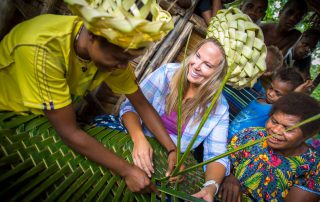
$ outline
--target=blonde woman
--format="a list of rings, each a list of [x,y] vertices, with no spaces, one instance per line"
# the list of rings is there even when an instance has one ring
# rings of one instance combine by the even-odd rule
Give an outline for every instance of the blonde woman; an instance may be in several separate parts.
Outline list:
[[[177,118],[178,96],[179,87],[181,78],[183,78],[182,125],[181,151],[184,152],[197,129],[201,119],[227,72],[227,65],[224,51],[220,44],[213,38],[209,38],[202,41],[191,55],[185,61],[186,66],[176,63],[171,63],[163,65],[150,75],[141,83],[140,87],[143,93],[159,114],[173,142],[177,143]],[[193,146],[194,150],[202,141],[204,144],[204,161],[212,158],[226,151],[228,123],[229,119],[228,105],[226,99],[221,95],[214,107],[208,119]],[[135,111],[129,100],[125,100],[125,102],[121,105],[120,116],[130,135],[134,143],[134,147],[132,156],[135,164],[146,172],[150,177],[154,171],[152,160],[153,149],[145,137],[146,136],[154,136],[140,119],[139,115]],[[223,178],[229,171],[228,164],[228,159],[224,158],[207,165],[205,175],[206,187],[194,196],[212,201],[215,193],[216,193]],[[176,152],[169,152],[168,155],[176,155]]]

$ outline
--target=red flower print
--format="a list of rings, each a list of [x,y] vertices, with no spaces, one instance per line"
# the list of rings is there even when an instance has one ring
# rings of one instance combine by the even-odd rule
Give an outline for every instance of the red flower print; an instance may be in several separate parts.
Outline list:
[[[315,158],[311,158],[310,161],[312,163],[316,162],[315,161]]]
[[[307,164],[303,164],[305,165],[302,165],[299,167],[305,170],[309,170],[309,165]]]
[[[243,156],[244,158],[248,158],[250,156],[250,152],[249,152],[245,150],[243,152]]]
[[[258,132],[258,135],[262,137],[264,136],[263,132]]]
[[[271,172],[270,174],[270,179],[271,181],[274,180],[274,176]]]
[[[265,197],[267,201],[268,200],[270,199],[270,196],[267,192]]]
[[[314,179],[310,178],[309,178],[307,182],[307,185],[309,189],[313,190],[314,189],[314,185],[315,185]]]
[[[270,161],[268,161],[268,163],[270,166],[277,167],[282,163],[281,159],[277,157],[277,156],[273,154],[271,157]]]

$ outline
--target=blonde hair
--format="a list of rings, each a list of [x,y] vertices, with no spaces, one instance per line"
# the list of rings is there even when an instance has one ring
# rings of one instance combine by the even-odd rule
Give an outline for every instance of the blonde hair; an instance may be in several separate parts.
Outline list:
[[[212,43],[217,46],[222,54],[222,59],[219,64],[215,73],[207,80],[199,86],[196,95],[192,98],[182,103],[182,123],[184,123],[197,112],[199,113],[195,118],[193,123],[198,122],[204,114],[208,104],[211,102],[227,72],[227,67],[226,56],[224,50],[220,44],[216,39],[212,38],[207,38],[199,43],[193,52],[186,58],[184,62],[185,66],[181,62],[181,66],[178,70],[174,75],[170,83],[170,92],[166,98],[166,114],[169,115],[173,111],[177,111],[178,107],[178,98],[180,86],[180,82],[183,82],[183,97],[184,97],[188,88],[189,84],[187,77],[188,72],[190,60],[203,45],[207,43]],[[214,113],[217,104],[216,103],[212,111]]]

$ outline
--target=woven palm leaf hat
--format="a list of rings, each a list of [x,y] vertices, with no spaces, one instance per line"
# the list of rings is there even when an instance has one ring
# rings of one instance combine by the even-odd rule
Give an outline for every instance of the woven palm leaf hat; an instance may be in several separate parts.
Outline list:
[[[87,29],[97,35],[104,37],[111,43],[119,46],[125,49],[137,49],[148,46],[152,42],[160,40],[174,27],[173,21],[171,15],[160,7],[156,2],[156,0],[65,0],[72,12],[82,18]]]
[[[221,9],[211,21],[208,28],[207,37],[214,37],[220,42],[224,49],[226,54],[229,71],[232,71],[231,75],[227,83],[236,89],[240,89],[246,87],[252,87],[256,82],[266,69],[266,62],[265,62],[267,50],[266,46],[264,43],[264,39],[262,31],[256,24],[251,21],[250,17],[244,14],[237,8]]]

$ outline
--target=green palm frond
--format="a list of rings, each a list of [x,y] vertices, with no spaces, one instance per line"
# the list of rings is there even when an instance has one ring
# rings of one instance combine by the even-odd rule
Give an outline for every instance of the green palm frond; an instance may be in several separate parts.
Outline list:
[[[285,190],[288,186],[288,181],[285,176],[283,172],[279,169],[276,169],[276,173],[275,171],[278,180],[277,181],[277,188],[280,190]]]
[[[256,190],[260,184],[262,177],[262,173],[260,172],[258,172],[248,178],[244,183],[245,186],[252,190]]]
[[[249,159],[247,160],[243,163],[238,166],[236,170],[235,175],[237,178],[241,177],[246,169],[251,160]]]
[[[299,166],[304,164],[305,160],[301,157],[299,156],[296,156],[287,158],[289,160],[290,164],[290,166],[293,172],[296,172],[297,167],[299,167]]]
[[[11,113],[0,113],[0,167],[2,174],[0,177],[0,197],[5,200],[18,201],[24,200],[27,201],[33,200],[60,201],[128,201],[151,201],[151,195],[135,194],[131,193],[127,188],[124,180],[116,174],[76,153],[64,144],[51,125],[45,117],[32,115],[22,116]],[[102,127],[87,126],[83,128],[87,133],[95,138],[118,155],[132,163],[131,153],[133,146],[130,136],[122,132]],[[155,139],[148,138],[149,142],[154,147],[155,178],[162,178],[167,168],[167,153]],[[179,189],[188,194],[194,193],[199,190],[203,183],[204,174],[200,167],[198,170],[186,175],[186,181],[179,185]],[[169,184],[162,189],[166,192],[175,193],[175,197],[186,198],[185,193],[184,195],[179,192],[171,192],[172,186]],[[192,165],[196,162],[193,157],[189,157],[185,165]]]

